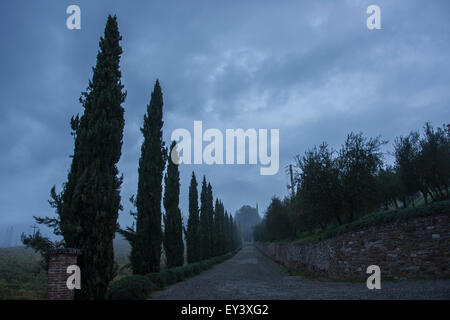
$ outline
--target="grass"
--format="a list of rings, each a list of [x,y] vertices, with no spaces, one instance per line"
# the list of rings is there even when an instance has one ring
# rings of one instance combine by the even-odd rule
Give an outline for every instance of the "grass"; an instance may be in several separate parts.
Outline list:
[[[21,247],[14,247],[10,248],[0,248],[0,300],[38,300],[45,299],[46,292],[47,276],[45,272],[40,267],[40,262],[41,256],[32,250]]]

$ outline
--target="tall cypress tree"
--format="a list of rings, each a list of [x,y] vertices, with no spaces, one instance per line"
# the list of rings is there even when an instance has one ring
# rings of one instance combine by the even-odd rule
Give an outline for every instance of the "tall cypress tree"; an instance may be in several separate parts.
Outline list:
[[[180,181],[179,174],[178,165],[173,162],[172,159],[177,156],[176,143],[177,142],[173,141],[170,148],[170,154],[172,155],[168,160],[168,165],[167,172],[165,176],[165,190],[163,202],[165,210],[164,221],[164,247],[167,261],[167,265],[169,268],[184,265],[184,246],[182,233],[183,227],[181,213],[179,206]]]
[[[189,189],[189,216],[188,220],[186,237],[187,253],[187,262],[190,263],[201,261],[200,244],[201,246],[200,239],[199,210],[198,203],[198,194],[196,177],[193,171]]]
[[[213,196],[212,187],[210,183],[208,183],[206,196],[207,206],[206,211],[207,209],[207,221],[209,238],[208,245],[209,246],[208,250],[209,254],[208,258],[215,256],[215,250],[216,236],[214,226],[214,209]]]
[[[205,175],[203,178],[200,198],[201,202],[200,211],[200,242],[201,258],[202,260],[210,258],[210,239],[209,216],[208,193],[208,188]]]
[[[230,212],[229,219],[230,237],[229,242],[230,240],[230,250],[232,251],[236,249],[236,228],[233,217],[232,216]]]
[[[153,272],[159,272],[160,268],[161,248],[162,240],[161,217],[162,180],[167,156],[162,130],[163,124],[163,94],[158,80],[157,80],[152,93],[150,103],[147,107],[147,113],[144,117],[144,123],[141,129],[144,139],[141,149],[141,156],[139,160],[138,179],[138,188],[136,200],[137,215],[136,218],[136,230],[134,236],[127,237],[132,246],[130,260],[132,267],[134,273],[144,275]]]
[[[225,237],[224,222],[225,224],[224,208],[223,204],[220,200],[216,199],[214,219],[215,235],[216,233],[215,244],[215,254],[218,255],[222,255],[226,253],[225,246]]]
[[[103,299],[108,285],[117,270],[114,263],[113,244],[117,222],[118,212],[121,208],[120,188],[122,181],[116,165],[121,155],[124,121],[124,110],[121,106],[126,97],[121,81],[120,60],[122,49],[119,43],[121,39],[116,17],[108,16],[104,34],[100,39],[96,65],[93,69],[93,76],[86,91],[82,93],[80,101],[84,108],[84,114],[71,119],[72,134],[74,138],[74,152],[68,178],[61,193],[57,194],[54,187],[52,187],[50,205],[56,209],[57,218],[36,218],[38,223],[45,224],[54,229],[54,233],[63,237],[63,242],[53,244],[53,246],[62,246],[81,249],[82,254],[78,262],[81,269],[81,290],[76,292],[76,299]]]
[[[225,211],[224,224],[225,245],[225,250],[227,253],[231,251],[232,249],[232,245],[230,240],[231,238],[230,217],[227,211]]]

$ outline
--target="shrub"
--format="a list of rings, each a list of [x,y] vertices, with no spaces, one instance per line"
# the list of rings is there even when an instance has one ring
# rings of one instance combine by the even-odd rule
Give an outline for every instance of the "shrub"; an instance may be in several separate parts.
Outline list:
[[[175,272],[173,270],[169,269],[166,269],[160,272],[160,273],[163,278],[164,278],[166,285],[168,285],[173,284],[177,282],[177,276]]]
[[[195,274],[194,272],[194,268],[192,264],[188,264],[183,267],[184,273],[184,278],[189,277]]]
[[[161,289],[165,287],[167,285],[166,281],[166,277],[162,276],[161,273],[157,272],[152,273],[148,274],[145,276],[148,277],[152,283],[154,283],[157,288],[157,289]]]
[[[179,282],[183,280],[184,280],[185,276],[185,272],[183,267],[176,267],[174,268],[168,269],[172,271],[175,276],[176,281],[174,282]]]
[[[202,271],[201,264],[197,262],[192,264],[191,264],[193,271],[193,275],[199,274]]]
[[[108,290],[107,295],[107,299],[112,300],[142,300],[147,299],[150,292],[156,289],[156,285],[147,277],[139,275],[132,275],[120,279],[111,284]]]

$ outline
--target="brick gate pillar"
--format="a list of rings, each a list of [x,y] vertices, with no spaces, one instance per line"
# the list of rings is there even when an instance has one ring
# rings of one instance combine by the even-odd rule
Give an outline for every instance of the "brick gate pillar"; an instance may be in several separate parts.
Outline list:
[[[47,284],[47,299],[52,300],[73,300],[74,298],[75,290],[68,289],[66,284],[67,280],[70,275],[66,272],[69,265],[77,265],[77,256],[81,254],[81,250],[70,248],[62,248],[60,249],[51,249],[49,253],[48,286]]]

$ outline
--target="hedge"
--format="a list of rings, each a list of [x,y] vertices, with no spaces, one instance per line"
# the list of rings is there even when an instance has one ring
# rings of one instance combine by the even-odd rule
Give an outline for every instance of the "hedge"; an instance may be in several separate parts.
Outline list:
[[[152,291],[158,288],[149,280],[151,279],[141,275],[132,275],[120,279],[112,283],[108,290],[107,295],[107,299],[112,300],[140,300],[147,299],[151,291]]]
[[[163,289],[164,287],[181,281],[191,276],[198,274],[202,271],[207,269],[232,257],[238,250],[226,254],[203,261],[169,269],[164,269],[160,272],[156,273],[151,273],[144,276],[138,275],[134,275],[125,277],[112,283],[108,290],[107,299],[112,300],[140,300],[147,299],[152,291]]]

